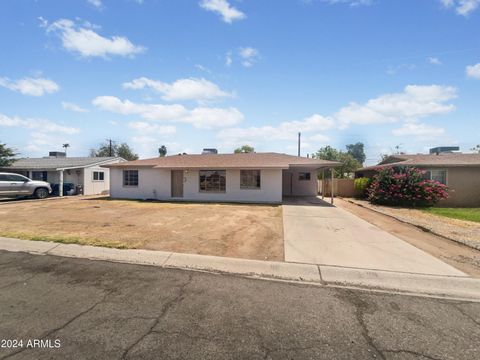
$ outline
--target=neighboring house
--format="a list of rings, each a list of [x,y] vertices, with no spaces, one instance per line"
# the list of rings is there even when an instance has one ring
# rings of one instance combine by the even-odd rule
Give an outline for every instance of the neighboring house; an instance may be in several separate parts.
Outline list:
[[[110,186],[109,168],[100,167],[103,165],[112,164],[126,161],[122,158],[118,157],[66,157],[65,153],[57,152],[51,152],[50,156],[41,158],[25,158],[16,160],[13,164],[0,170],[24,175],[34,180],[46,181],[53,185],[57,185],[61,195],[65,195],[62,193],[64,183],[72,183],[76,188],[79,184],[83,189],[83,195],[105,194],[109,192]]]
[[[322,169],[335,168],[339,163],[275,153],[257,153],[219,154],[211,153],[197,155],[178,155],[126,162],[103,166],[110,169],[111,197],[117,198],[173,200],[266,203],[280,203],[283,196],[317,196],[317,172]]]
[[[388,157],[377,165],[360,169],[356,171],[356,177],[373,177],[379,169],[391,167],[404,167],[408,166],[418,168],[426,171],[425,178],[438,181],[448,186],[450,190],[448,199],[442,201],[438,204],[442,206],[465,207],[476,207],[480,206],[480,154],[446,153],[433,154],[401,155],[393,155]]]

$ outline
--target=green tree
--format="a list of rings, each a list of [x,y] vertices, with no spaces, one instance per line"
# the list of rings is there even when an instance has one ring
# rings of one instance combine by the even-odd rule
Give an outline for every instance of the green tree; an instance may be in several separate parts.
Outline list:
[[[254,148],[252,146],[248,145],[244,145],[234,150],[234,153],[250,153],[254,152]]]
[[[161,145],[163,146],[160,146],[158,150],[159,152],[159,156],[161,157],[165,157],[167,154],[167,149],[165,145]]]
[[[320,159],[339,162],[342,164],[335,169],[335,176],[338,178],[347,178],[351,176],[354,172],[356,170],[361,167],[361,164],[350,154],[346,152],[338,150],[330,146],[326,146],[318,150],[314,156],[315,158]]]
[[[12,148],[7,147],[6,144],[1,144],[0,142],[0,167],[7,167],[11,165],[14,161],[14,157],[17,155]]]
[[[356,142],[358,143],[346,145],[347,153],[349,154],[361,164],[365,163],[366,157],[364,150],[364,144],[360,142]]]
[[[139,158],[138,154],[134,153],[133,149],[129,147],[129,145],[125,143],[123,143],[119,145],[117,151],[117,156],[118,156],[130,161],[134,160],[138,160]]]
[[[123,143],[119,145],[118,144],[102,143],[98,149],[93,149],[89,152],[91,157],[108,157],[110,156],[121,157],[129,161],[136,160],[139,158],[138,154],[134,153],[133,149],[127,144]]]

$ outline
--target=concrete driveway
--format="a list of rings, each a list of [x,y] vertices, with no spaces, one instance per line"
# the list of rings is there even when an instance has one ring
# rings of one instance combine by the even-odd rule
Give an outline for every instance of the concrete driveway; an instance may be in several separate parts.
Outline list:
[[[461,276],[466,274],[377,227],[342,209],[332,206],[328,203],[318,198],[291,198],[284,201],[283,212],[285,261],[350,267],[425,274]]]

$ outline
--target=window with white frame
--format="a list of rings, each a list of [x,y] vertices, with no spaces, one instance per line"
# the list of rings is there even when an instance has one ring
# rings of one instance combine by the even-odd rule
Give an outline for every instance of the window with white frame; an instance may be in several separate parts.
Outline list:
[[[240,188],[243,189],[260,189],[261,185],[261,171],[259,170],[241,170],[240,173]]]
[[[139,181],[138,170],[123,170],[123,186],[128,187],[134,187],[138,186]]]
[[[429,180],[433,180],[445,185],[447,185],[447,170],[443,169],[431,169],[426,171],[424,175],[424,179]]]
[[[104,172],[102,171],[94,171],[93,174],[93,181],[104,181]]]
[[[200,170],[199,173],[199,192],[226,192],[226,170]]]

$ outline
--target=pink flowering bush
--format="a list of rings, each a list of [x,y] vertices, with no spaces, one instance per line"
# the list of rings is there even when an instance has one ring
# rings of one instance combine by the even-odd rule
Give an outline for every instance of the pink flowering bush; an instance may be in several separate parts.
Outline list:
[[[403,168],[389,168],[381,169],[373,179],[367,190],[367,197],[370,202],[376,204],[413,207],[420,206],[432,206],[440,200],[448,198],[448,187],[445,185],[433,180],[424,180],[425,171],[411,167],[405,167]]]

